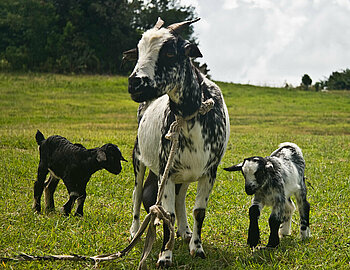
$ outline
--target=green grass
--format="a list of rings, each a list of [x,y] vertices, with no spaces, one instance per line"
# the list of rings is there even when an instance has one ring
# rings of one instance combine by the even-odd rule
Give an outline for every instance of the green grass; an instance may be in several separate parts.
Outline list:
[[[350,92],[340,91],[320,93],[219,83],[223,91],[231,118],[231,134],[228,148],[218,172],[216,185],[211,196],[202,233],[203,243],[207,256],[205,260],[190,257],[187,246],[180,240],[176,239],[172,269],[350,269],[350,210]],[[127,79],[123,77],[97,76],[67,76],[44,74],[0,74],[0,257],[13,256],[21,252],[34,255],[57,254],[78,254],[92,256],[100,254],[117,252],[127,245],[132,214],[133,167],[131,162],[125,163],[121,175],[115,176],[101,170],[93,175],[88,185],[84,218],[64,217],[58,213],[36,215],[31,210],[34,183],[39,157],[34,137],[36,130],[40,129],[46,136],[59,134],[88,147],[96,147],[108,142],[117,143],[126,158],[130,161],[137,128],[136,118],[137,104],[132,101],[127,92]],[[312,239],[302,242],[299,238],[297,213],[293,217],[292,235],[283,239],[280,246],[275,250],[251,252],[246,243],[248,223],[248,210],[251,198],[244,193],[244,180],[240,174],[224,172],[222,168],[252,155],[268,155],[283,141],[293,141],[302,148],[306,161],[306,175],[310,184],[308,197],[311,204],[311,221]],[[87,262],[8,262],[1,265],[4,269],[93,269],[94,265]],[[98,264],[100,269],[134,269],[137,265],[144,245],[140,243],[126,257],[116,261]],[[267,222],[269,210],[265,208],[260,220],[262,243],[267,244],[269,230]],[[153,270],[161,244],[161,229],[148,261],[148,266]],[[191,213],[197,186],[193,184],[188,191],[187,202],[189,219],[192,225]],[[67,198],[65,187],[61,182],[56,193],[56,207],[61,207]]]

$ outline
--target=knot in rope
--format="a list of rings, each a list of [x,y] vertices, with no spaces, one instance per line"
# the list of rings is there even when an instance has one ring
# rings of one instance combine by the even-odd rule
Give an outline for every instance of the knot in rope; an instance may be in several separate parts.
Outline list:
[[[174,122],[171,125],[168,132],[165,136],[166,139],[173,141],[178,139],[178,135],[179,135],[181,129],[184,122],[184,118],[177,116]]]
[[[203,102],[202,103],[200,108],[199,111],[200,114],[203,115],[209,112],[213,107],[215,103],[213,99],[211,98]]]
[[[175,120],[171,125],[168,132],[165,136],[166,139],[173,141],[178,140],[178,137],[181,130],[185,122],[192,119],[199,114],[204,115],[210,111],[213,107],[215,103],[213,99],[211,98],[210,98],[205,101],[203,101],[198,111],[197,111],[193,114],[184,118],[184,117],[179,116],[175,116]]]

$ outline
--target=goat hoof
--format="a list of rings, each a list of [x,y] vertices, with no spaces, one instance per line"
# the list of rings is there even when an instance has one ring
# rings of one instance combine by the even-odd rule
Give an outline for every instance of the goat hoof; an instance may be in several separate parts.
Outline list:
[[[198,252],[197,251],[195,257],[199,257],[203,259],[207,258],[206,257],[205,253],[202,251]]]
[[[301,237],[301,239],[304,240],[311,237],[311,235],[310,228],[305,226],[303,228],[302,226],[300,231]]]
[[[260,247],[256,247],[256,250],[260,251],[264,251],[262,252],[267,251],[271,251],[275,249],[277,247],[267,246],[258,246]]]
[[[205,253],[204,253],[203,249],[200,249],[196,250],[192,250],[190,251],[190,255],[193,257],[199,257],[203,259],[207,258],[206,257]]]
[[[35,214],[40,214],[41,212],[40,208],[39,210],[37,209],[33,209],[33,210]]]
[[[256,247],[257,246],[259,245],[257,244],[261,244],[260,238],[256,239],[248,239],[247,244],[248,242],[249,247],[252,249]]]
[[[55,212],[55,208],[53,208],[49,207],[51,208],[45,208],[45,212],[48,213]]]
[[[40,204],[38,204],[34,203],[32,207],[33,211],[38,214],[41,212],[41,208]]]
[[[181,232],[177,231],[176,235],[178,236],[176,237],[180,237],[186,242],[184,243],[189,244],[192,237],[192,232],[188,231],[186,231],[186,232],[182,234]]]
[[[278,247],[278,244],[270,244],[268,243],[265,248],[266,249],[273,249]]]
[[[159,258],[156,264],[156,267],[159,268],[167,268],[171,266],[172,264],[172,252],[169,250],[167,250],[160,253]]]
[[[259,243],[250,244],[249,242],[249,247],[252,249],[256,248],[258,244]]]
[[[159,261],[156,263],[156,267],[159,268],[163,269],[161,268],[167,268],[171,266],[172,262],[170,261]]]
[[[61,214],[65,216],[69,216],[70,213],[66,211],[64,207],[63,206],[60,210]]]

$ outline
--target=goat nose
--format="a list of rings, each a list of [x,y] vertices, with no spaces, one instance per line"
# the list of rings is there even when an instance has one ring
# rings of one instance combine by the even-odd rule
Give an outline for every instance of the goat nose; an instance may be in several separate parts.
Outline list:
[[[137,87],[141,85],[142,79],[140,77],[134,76],[130,76],[128,80],[129,84],[129,85],[128,89],[129,93],[133,93]]]
[[[247,195],[253,195],[254,194],[254,190],[252,186],[248,185],[245,185],[245,190]]]

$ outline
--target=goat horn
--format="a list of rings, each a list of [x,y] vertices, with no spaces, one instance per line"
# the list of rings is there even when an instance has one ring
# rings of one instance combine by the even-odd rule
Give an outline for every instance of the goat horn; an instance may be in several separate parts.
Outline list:
[[[159,30],[162,26],[163,26],[164,22],[159,16],[157,22],[154,27],[154,28]]]
[[[167,28],[176,33],[176,34],[180,34],[183,29],[191,24],[196,22],[200,20],[200,18],[197,18],[197,19],[185,21],[184,22],[176,23],[173,24],[168,26]]]

